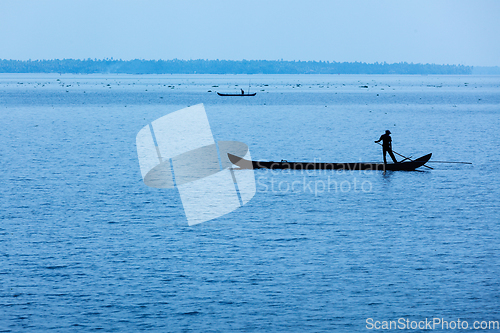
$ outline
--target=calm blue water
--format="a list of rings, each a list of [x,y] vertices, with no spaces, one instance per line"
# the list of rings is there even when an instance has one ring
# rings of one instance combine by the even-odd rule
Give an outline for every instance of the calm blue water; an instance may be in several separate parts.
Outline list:
[[[297,75],[284,76],[150,75],[28,75],[0,74],[0,280],[0,332],[50,331],[255,332],[367,332],[367,318],[377,321],[467,320],[470,329],[475,321],[500,321],[500,169],[500,76],[337,76]],[[381,147],[373,143],[387,128],[392,132],[394,151],[416,157],[432,152],[435,161],[468,161],[473,165],[428,163],[434,170],[422,168],[420,172],[318,172],[314,173],[255,171],[257,194],[248,204],[226,216],[188,228],[177,190],[157,190],[142,184],[134,138],[142,127],[165,114],[203,102],[216,140],[236,140],[248,144],[253,159],[349,162],[381,160]],[[214,92],[249,91],[256,97],[220,98]]]

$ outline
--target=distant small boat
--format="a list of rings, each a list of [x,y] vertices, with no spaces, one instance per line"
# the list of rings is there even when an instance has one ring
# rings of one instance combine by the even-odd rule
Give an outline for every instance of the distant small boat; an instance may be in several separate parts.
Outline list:
[[[225,97],[230,96],[255,96],[256,94],[257,93],[237,94],[225,94],[217,92],[218,95],[221,96],[227,96]]]

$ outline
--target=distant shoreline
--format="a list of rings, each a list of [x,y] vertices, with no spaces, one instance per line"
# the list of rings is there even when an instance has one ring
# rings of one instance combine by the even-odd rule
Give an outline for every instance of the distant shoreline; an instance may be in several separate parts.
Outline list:
[[[73,59],[51,60],[0,60],[0,73],[44,73],[79,74],[401,74],[434,75],[438,74],[447,75],[500,75],[500,67],[479,67],[456,65],[416,64],[403,62],[390,64],[386,63],[336,62],[314,61],[288,61],[246,60],[239,61],[227,60],[138,60],[90,59],[83,60]]]

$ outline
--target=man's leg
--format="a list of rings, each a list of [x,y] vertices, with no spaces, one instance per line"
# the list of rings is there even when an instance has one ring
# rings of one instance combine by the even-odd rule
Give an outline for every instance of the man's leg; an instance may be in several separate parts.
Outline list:
[[[388,152],[390,156],[394,162],[394,163],[398,163],[392,151],[392,149],[389,149]]]
[[[386,156],[387,150],[385,149],[383,149],[383,156],[384,164],[387,164]]]

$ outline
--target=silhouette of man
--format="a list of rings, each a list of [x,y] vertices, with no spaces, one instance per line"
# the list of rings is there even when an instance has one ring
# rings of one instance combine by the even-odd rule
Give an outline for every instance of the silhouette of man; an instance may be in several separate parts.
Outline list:
[[[386,129],[385,134],[381,135],[380,139],[374,142],[376,143],[380,143],[378,142],[382,141],[383,153],[384,164],[387,164],[386,155],[388,152],[390,156],[394,162],[394,163],[398,163],[393,153],[392,148],[392,139],[390,135],[391,133],[388,129],[387,131]]]

